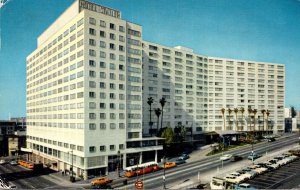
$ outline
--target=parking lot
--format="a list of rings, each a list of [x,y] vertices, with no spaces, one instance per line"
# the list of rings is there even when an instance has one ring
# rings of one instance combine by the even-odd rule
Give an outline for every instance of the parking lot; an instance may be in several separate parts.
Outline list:
[[[300,174],[300,161],[299,159],[295,161],[283,166],[280,168],[276,170],[268,172],[264,174],[258,176],[252,179],[247,181],[246,183],[248,183],[252,186],[258,189],[271,189],[282,188],[285,183],[292,180],[295,176],[299,176]],[[284,187],[287,188],[293,188],[291,183],[290,187]],[[296,185],[298,184],[293,184]]]

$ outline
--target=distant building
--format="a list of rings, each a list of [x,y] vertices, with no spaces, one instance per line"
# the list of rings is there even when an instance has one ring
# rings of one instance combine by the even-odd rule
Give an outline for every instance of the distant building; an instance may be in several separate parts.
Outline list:
[[[297,114],[296,115],[293,119],[292,116],[292,112],[291,108],[285,108],[285,132],[298,132],[298,127],[300,127],[300,121],[299,112],[296,111]]]
[[[12,156],[16,155],[21,154],[21,147],[26,147],[26,119],[24,118],[13,118],[15,119],[8,120],[4,120],[0,121],[0,156]]]

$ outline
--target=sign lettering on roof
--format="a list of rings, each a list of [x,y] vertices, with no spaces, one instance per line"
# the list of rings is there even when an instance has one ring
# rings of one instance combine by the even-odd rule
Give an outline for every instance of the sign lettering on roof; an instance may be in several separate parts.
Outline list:
[[[110,8],[95,4],[87,1],[81,0],[79,0],[79,10],[85,9],[100,13],[117,18],[120,18],[120,11],[115,10]]]

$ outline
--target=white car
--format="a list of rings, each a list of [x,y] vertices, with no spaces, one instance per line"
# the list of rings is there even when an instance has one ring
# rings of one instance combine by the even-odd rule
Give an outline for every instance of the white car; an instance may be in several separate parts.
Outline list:
[[[224,176],[225,181],[232,183],[235,183],[236,184],[241,182],[242,180],[240,178],[233,176],[229,175],[225,177]]]
[[[241,179],[241,182],[249,179],[249,175],[247,175],[241,174],[237,172],[232,172],[234,173],[230,173],[229,175],[234,176]]]
[[[232,156],[231,154],[226,154],[222,156],[221,155],[220,160],[225,161],[225,160],[229,160]]]
[[[237,170],[239,171],[235,171],[238,173],[244,176],[245,176],[246,179],[250,179],[254,177],[256,175],[253,173],[251,173],[247,171],[241,170]]]
[[[0,160],[0,165],[5,164],[7,162],[4,160]]]
[[[251,169],[255,171],[259,174],[261,174],[267,171],[267,168],[261,168],[260,166],[256,165],[251,165],[253,166],[249,166],[249,169]]]

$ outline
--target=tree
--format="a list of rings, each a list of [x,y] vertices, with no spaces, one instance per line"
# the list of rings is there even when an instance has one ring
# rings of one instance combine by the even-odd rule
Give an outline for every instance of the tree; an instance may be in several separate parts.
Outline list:
[[[149,123],[150,127],[150,134],[152,138],[152,127],[153,123],[151,119],[151,111],[152,113],[151,105],[153,104],[154,100],[152,97],[149,97],[147,102],[150,107],[149,111],[150,113],[150,119]]]
[[[251,117],[252,109],[250,108],[248,108],[248,117],[247,126],[248,130],[251,130]],[[248,124],[250,124],[250,126],[248,129]]]
[[[161,114],[161,112],[160,108],[157,108],[154,110],[157,117],[157,134],[158,136],[159,126],[159,118]]]
[[[263,130],[261,131],[264,131],[265,117],[264,119],[266,110],[264,109],[261,110],[261,111],[263,119],[263,127],[262,125]]]
[[[228,120],[229,124],[229,129],[232,130],[231,127],[231,115],[232,111],[229,107],[228,109],[229,121]]]
[[[221,111],[223,119],[224,126],[223,130],[226,130],[226,126],[225,115],[225,108],[222,108]]]
[[[165,144],[167,145],[171,145],[169,144],[173,143],[174,139],[174,133],[171,127],[168,127],[164,129],[161,135],[162,138],[165,138]]]
[[[291,106],[291,117],[294,118],[297,116],[297,111],[296,111],[294,106]]]
[[[254,132],[255,130],[256,118],[257,110],[258,109],[253,109],[253,112],[252,110],[254,117]]]
[[[233,110],[235,114],[236,120],[236,130],[238,131],[239,130],[238,125],[238,118],[237,113],[238,115],[239,109],[238,108],[234,108],[234,110]]]
[[[240,111],[242,115],[242,127],[241,127],[243,130],[244,126],[244,114],[245,110],[242,106],[240,109]]]
[[[162,130],[163,118],[163,109],[165,105],[166,101],[164,97],[163,97],[160,99],[161,109],[162,107],[161,112],[162,115],[161,120],[161,127],[160,127]]]

